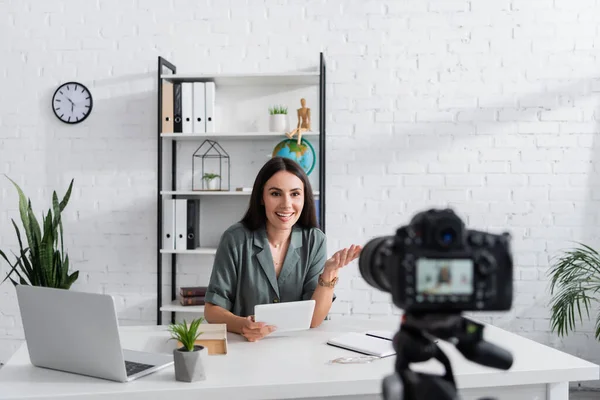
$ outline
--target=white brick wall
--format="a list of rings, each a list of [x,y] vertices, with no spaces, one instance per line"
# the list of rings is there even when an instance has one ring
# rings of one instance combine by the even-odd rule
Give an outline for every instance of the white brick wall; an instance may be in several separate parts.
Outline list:
[[[358,0],[204,1],[164,0],[83,2],[71,0],[0,0],[0,88],[0,170],[20,183],[39,211],[47,207],[54,188],[62,195],[72,177],[76,178],[74,194],[65,214],[68,250],[75,267],[82,271],[77,288],[115,294],[122,323],[154,323],[155,245],[156,58],[159,54],[176,63],[181,72],[246,71],[275,71],[316,66],[319,51],[324,51],[328,61],[328,231],[330,252],[353,242],[364,243],[375,235],[389,235],[416,212],[430,206],[453,206],[473,229],[510,230],[514,236],[516,291],[514,309],[508,313],[479,316],[488,321],[596,362],[600,362],[600,347],[593,339],[591,322],[565,339],[549,332],[548,296],[544,280],[550,257],[574,239],[597,245],[599,237],[600,165],[599,123],[600,5],[598,0],[502,0],[457,1],[437,0],[369,1]],[[389,295],[377,292],[363,282],[355,264],[344,269],[334,312],[378,316],[395,313]],[[92,88],[96,100],[92,116],[83,124],[71,128],[56,121],[48,104],[55,87],[66,80],[81,80]],[[23,336],[13,287],[0,285],[0,361],[6,361]],[[17,245],[10,218],[18,219],[15,191],[4,177],[0,181],[0,242],[4,251]],[[192,257],[183,271],[190,281],[202,282],[210,272],[205,268],[198,270]],[[1,262],[0,271],[3,277],[8,267]]]

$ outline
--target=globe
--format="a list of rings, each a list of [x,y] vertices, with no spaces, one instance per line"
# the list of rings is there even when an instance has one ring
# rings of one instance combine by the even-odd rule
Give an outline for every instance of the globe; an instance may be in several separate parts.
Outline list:
[[[313,170],[316,163],[316,155],[313,147],[308,141],[302,138],[301,143],[297,144],[297,139],[286,139],[277,144],[274,149],[272,156],[275,157],[282,157],[291,159],[297,162],[303,169],[308,176]]]

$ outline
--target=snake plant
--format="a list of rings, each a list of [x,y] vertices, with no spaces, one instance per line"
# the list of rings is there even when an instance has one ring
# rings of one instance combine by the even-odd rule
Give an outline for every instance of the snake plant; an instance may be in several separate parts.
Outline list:
[[[597,304],[600,300],[600,254],[592,248],[581,243],[577,243],[579,246],[564,253],[549,270],[551,278],[551,327],[552,331],[557,331],[559,335],[565,335],[575,330],[576,316],[583,322],[582,309],[583,307],[589,320],[592,303],[596,304],[593,309],[598,310]],[[600,341],[600,313],[597,314],[595,328],[595,338]]]
[[[43,221],[43,230],[39,225],[31,206],[31,201],[25,195],[19,186],[11,179],[7,177],[16,188],[19,198],[19,211],[28,245],[24,249],[20,231],[13,219],[11,220],[16,232],[19,245],[19,255],[12,253],[16,258],[15,262],[11,263],[5,253],[0,250],[0,256],[10,264],[10,271],[1,283],[3,283],[8,279],[16,286],[17,284],[67,289],[78,279],[79,270],[69,274],[69,256],[64,252],[63,237],[63,228],[61,214],[69,200],[73,184],[72,180],[64,197],[59,203],[56,192],[53,193],[52,206],[45,217],[42,213]],[[13,280],[13,274],[17,276]],[[60,248],[58,242],[60,238]]]

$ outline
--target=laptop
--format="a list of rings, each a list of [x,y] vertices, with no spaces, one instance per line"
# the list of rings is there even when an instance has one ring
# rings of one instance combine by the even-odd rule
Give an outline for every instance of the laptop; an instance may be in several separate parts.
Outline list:
[[[120,382],[128,382],[149,374],[173,364],[173,355],[126,350],[121,347],[116,310],[113,298],[109,295],[80,292],[69,290],[23,285],[17,285],[16,289],[26,341],[31,362],[35,366]]]
[[[303,300],[301,301],[285,302],[279,303],[255,305],[254,310],[254,318],[256,322],[264,322],[268,325],[272,325],[276,326],[277,330],[268,336],[277,336],[281,333],[305,330],[309,330],[316,304],[315,300]]]

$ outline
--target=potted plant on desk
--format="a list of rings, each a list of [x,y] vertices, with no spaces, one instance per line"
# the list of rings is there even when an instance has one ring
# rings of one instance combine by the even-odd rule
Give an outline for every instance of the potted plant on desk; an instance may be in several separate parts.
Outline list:
[[[198,332],[199,326],[205,318],[201,317],[194,320],[188,325],[185,320],[181,323],[170,324],[168,328],[171,333],[171,338],[179,341],[182,346],[173,350],[174,354],[174,364],[176,381],[190,382],[204,380],[206,377],[203,363],[203,359],[207,356],[208,352],[204,346],[196,345],[194,341],[204,332]]]

